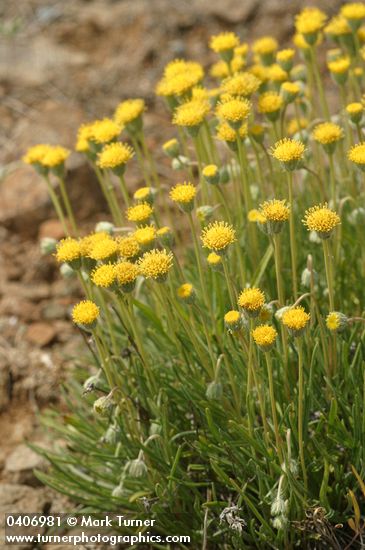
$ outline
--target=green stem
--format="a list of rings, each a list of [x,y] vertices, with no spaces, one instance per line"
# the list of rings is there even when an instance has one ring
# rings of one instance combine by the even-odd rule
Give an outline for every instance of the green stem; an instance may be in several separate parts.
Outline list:
[[[328,120],[330,119],[330,115],[328,106],[324,92],[323,86],[321,78],[315,53],[315,47],[309,47],[310,54],[310,58],[317,87],[319,94],[320,103],[323,116]]]
[[[77,236],[78,233],[77,225],[75,219],[75,218],[68,195],[64,179],[61,177],[59,177],[60,188],[61,194],[63,200],[64,206],[71,224],[73,231]]]
[[[292,281],[294,298],[296,299],[298,287],[297,286],[297,262],[296,241],[294,219],[294,211],[293,188],[293,173],[290,171],[287,172],[290,210],[289,224],[290,236],[291,263],[292,273]]]
[[[47,184],[48,192],[51,198],[52,202],[57,214],[59,219],[61,222],[64,232],[66,236],[69,236],[69,233],[66,222],[62,207],[56,193],[53,188],[49,178],[48,176],[45,176],[45,180]]]
[[[123,174],[119,176],[119,184],[123,199],[127,208],[130,204],[130,200],[129,197],[125,180],[124,176]]]
[[[269,390],[271,407],[274,429],[276,444],[277,451],[281,465],[283,463],[283,459],[282,442],[280,437],[278,419],[277,420],[276,402],[275,398],[273,377],[272,360],[270,352],[266,352],[265,355],[266,360],[269,383]]]
[[[329,296],[329,301],[330,311],[334,311],[335,308],[334,303],[334,294],[333,281],[332,264],[330,247],[328,239],[323,239],[322,241],[323,245],[325,265],[326,274]]]
[[[308,486],[307,475],[306,470],[304,454],[303,427],[303,415],[304,393],[304,375],[303,356],[302,341],[300,336],[297,341],[298,343],[298,353],[299,363],[298,367],[299,373],[298,386],[298,435],[299,451],[300,459],[303,475],[303,479],[306,493]]]
[[[336,196],[336,187],[335,170],[333,157],[333,153],[329,155],[330,176],[331,189],[332,203],[332,208],[336,208],[337,201]]]
[[[214,318],[209,298],[207,291],[207,286],[205,283],[203,275],[203,270],[199,245],[196,235],[194,224],[191,212],[189,212],[188,215],[189,222],[192,235],[196,259],[197,260],[198,270],[201,288],[203,294],[204,302],[207,308],[210,313],[213,321]]]
[[[229,293],[230,300],[232,309],[236,308],[235,307],[236,300],[235,299],[235,292],[233,288],[232,281],[231,281],[229,273],[227,264],[226,259],[222,257],[222,263],[224,271],[225,278],[226,280]]]
[[[273,235],[274,248],[275,266],[277,285],[278,298],[280,307],[285,307],[285,297],[283,285],[282,280],[282,264],[281,260],[280,237],[279,233]],[[281,326],[281,337],[282,341],[284,366],[285,378],[284,383],[285,393],[288,399],[290,398],[290,389],[288,367],[288,339],[286,330]]]

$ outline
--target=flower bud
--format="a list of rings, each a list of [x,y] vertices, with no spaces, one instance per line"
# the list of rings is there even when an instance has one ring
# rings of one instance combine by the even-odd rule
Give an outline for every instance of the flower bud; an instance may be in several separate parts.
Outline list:
[[[169,156],[169,157],[174,158],[178,157],[180,149],[180,146],[178,140],[174,138],[164,143],[162,147],[164,152]]]
[[[52,254],[56,251],[57,241],[52,238],[46,237],[41,240],[40,245],[41,253],[44,255]]]
[[[173,159],[172,162],[172,169],[176,171],[182,170],[183,169],[188,166],[189,166],[190,162],[190,161],[187,157],[179,155],[179,156]]]
[[[105,417],[109,416],[111,412],[113,407],[113,403],[111,398],[109,393],[109,395],[100,397],[95,401],[93,405],[93,409],[96,414],[100,416]]]
[[[63,263],[60,267],[60,273],[63,278],[68,279],[74,278],[76,275],[76,273],[74,269],[67,263]]]
[[[129,475],[132,477],[137,478],[141,478],[146,476],[148,471],[147,467],[144,461],[142,452],[140,452],[138,458],[131,461],[129,465]]]
[[[106,233],[110,235],[112,235],[114,232],[115,226],[111,222],[105,221],[100,221],[102,222],[98,222],[95,226],[95,233]]]
[[[214,208],[208,205],[204,205],[198,208],[197,207],[196,213],[198,218],[201,223],[205,223],[211,219],[214,212]]]
[[[215,381],[210,382],[207,388],[206,392],[206,396],[208,400],[217,400],[217,401],[221,400],[221,399],[223,395],[223,389],[222,384],[218,381],[213,380]]]

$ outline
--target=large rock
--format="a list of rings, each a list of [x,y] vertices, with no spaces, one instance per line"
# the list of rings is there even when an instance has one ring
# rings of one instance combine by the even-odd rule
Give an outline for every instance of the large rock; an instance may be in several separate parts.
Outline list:
[[[33,472],[34,469],[43,469],[45,464],[44,459],[25,444],[20,444],[9,454],[5,462],[4,471],[4,475],[10,477],[14,483],[25,484],[31,486],[37,486],[41,484],[35,476]]]

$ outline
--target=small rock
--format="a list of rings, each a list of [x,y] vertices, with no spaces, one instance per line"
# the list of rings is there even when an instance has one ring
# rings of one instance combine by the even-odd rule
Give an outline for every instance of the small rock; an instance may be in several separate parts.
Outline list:
[[[51,343],[54,339],[56,335],[56,332],[53,326],[45,323],[40,322],[38,323],[34,323],[30,325],[26,333],[27,340],[40,347],[43,347]]]

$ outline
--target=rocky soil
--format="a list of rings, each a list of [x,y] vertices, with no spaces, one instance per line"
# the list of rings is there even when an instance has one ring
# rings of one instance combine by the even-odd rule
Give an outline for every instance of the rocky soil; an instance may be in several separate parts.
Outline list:
[[[154,98],[153,89],[165,63],[175,57],[188,57],[208,63],[213,59],[207,47],[208,36],[222,30],[235,30],[244,40],[269,33],[286,42],[292,33],[293,15],[304,5],[301,0],[146,0],[19,0],[0,3],[0,231],[0,429],[1,437],[0,464],[0,512],[23,510],[35,511],[54,510],[64,511],[66,504],[60,497],[39,485],[32,472],[33,467],[44,467],[37,456],[23,442],[44,442],[45,434],[40,430],[37,414],[45,407],[58,402],[61,384],[72,368],[72,357],[80,345],[80,338],[69,321],[70,306],[80,294],[76,282],[61,279],[52,258],[41,256],[38,240],[43,236],[62,237],[62,231],[54,215],[44,183],[35,172],[18,161],[27,147],[38,142],[58,143],[70,147],[74,144],[76,130],[82,121],[110,115],[117,103],[127,97],[144,97],[147,103],[146,127],[151,148],[172,135],[166,121],[165,108]],[[67,183],[77,215],[83,226],[91,228],[96,220],[104,219],[102,198],[94,178],[81,158],[75,155],[70,162]],[[340,2],[333,0],[321,0],[321,7],[330,13],[335,11]],[[139,185],[139,175],[132,172],[130,180]]]

